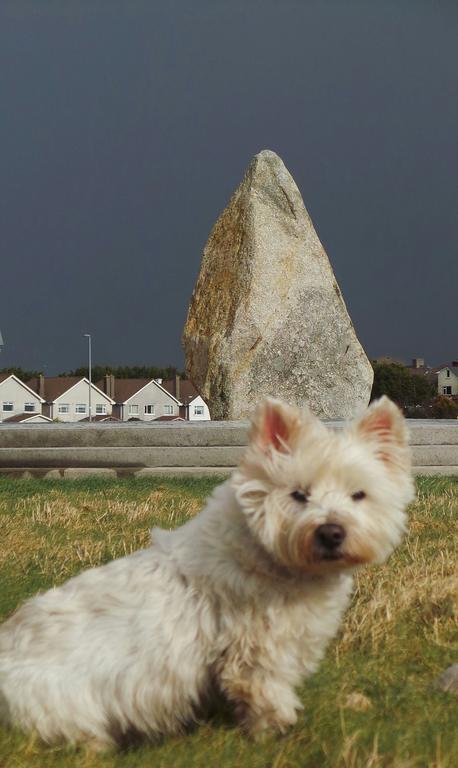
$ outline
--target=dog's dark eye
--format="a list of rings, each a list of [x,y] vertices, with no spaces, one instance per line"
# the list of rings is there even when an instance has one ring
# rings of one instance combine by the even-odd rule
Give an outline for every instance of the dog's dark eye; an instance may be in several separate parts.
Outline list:
[[[364,491],[360,490],[360,491],[353,493],[351,497],[354,501],[358,501],[362,500],[366,497],[366,493]]]
[[[292,498],[299,502],[305,503],[308,499],[308,493],[299,490],[295,490],[290,494]]]

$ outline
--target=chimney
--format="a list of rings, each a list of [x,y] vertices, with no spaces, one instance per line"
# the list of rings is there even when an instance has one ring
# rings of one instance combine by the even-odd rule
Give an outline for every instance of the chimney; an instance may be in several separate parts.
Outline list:
[[[179,374],[176,374],[175,377],[175,396],[177,400],[180,400],[180,378]]]
[[[458,360],[453,360],[452,363],[452,367],[458,367]]]
[[[423,358],[414,358],[412,361],[412,368],[416,368],[416,369],[424,367],[425,363]]]
[[[104,387],[105,392],[110,399],[114,399],[115,384],[115,379],[114,375],[110,374],[106,374],[104,378],[105,378]]]
[[[43,374],[39,374],[38,383],[38,394],[41,398],[46,399],[45,396],[45,379]]]

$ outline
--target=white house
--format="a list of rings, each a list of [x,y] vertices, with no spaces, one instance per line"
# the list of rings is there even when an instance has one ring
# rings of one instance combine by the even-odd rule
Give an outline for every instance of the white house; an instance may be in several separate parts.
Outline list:
[[[186,420],[193,421],[206,421],[211,420],[210,412],[206,403],[198,393],[193,384],[190,380],[181,380],[178,376],[173,380],[167,380],[163,381],[163,386],[181,401],[182,405],[180,411]]]
[[[162,420],[172,420],[180,417],[180,401],[162,386],[162,380],[150,379],[119,379],[108,375],[98,385],[116,402],[112,413],[122,421],[137,420],[145,421]]]
[[[443,395],[458,396],[458,360],[455,360],[450,363],[436,369],[438,385],[438,394]]]
[[[209,409],[207,405],[200,395],[197,395],[187,403],[187,418],[191,421],[204,421],[211,420]]]
[[[27,384],[36,391],[44,400],[43,413],[51,419],[66,422],[78,422],[89,416],[89,390],[91,393],[91,410],[92,416],[107,416],[112,414],[114,402],[109,396],[98,388],[93,382],[90,386],[89,379],[82,377],[41,377],[32,380]]]
[[[178,379],[165,381],[158,379],[116,379],[112,376],[105,376],[104,380],[90,386],[87,378],[75,376],[48,377],[40,376],[25,383],[13,375],[0,375],[0,421],[22,422],[26,421],[50,421],[73,422],[89,420],[89,388],[91,392],[91,413],[94,421],[104,421],[112,417],[121,421],[136,420],[148,421],[159,420],[178,420],[201,421],[210,420],[209,409],[190,381]]]
[[[452,360],[451,362],[435,367],[426,366],[423,358],[414,358],[412,364],[409,368],[411,373],[425,378],[436,387],[438,395],[456,397],[458,397],[458,360]]]
[[[13,374],[0,374],[0,421],[4,421],[13,417],[19,416],[23,414],[27,416],[34,416],[42,413],[42,407],[44,403],[44,399],[27,384],[26,384]]]

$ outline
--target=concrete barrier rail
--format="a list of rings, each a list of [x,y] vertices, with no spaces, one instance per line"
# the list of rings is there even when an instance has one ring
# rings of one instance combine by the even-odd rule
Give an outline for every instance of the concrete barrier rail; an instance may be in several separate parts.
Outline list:
[[[0,474],[60,477],[81,476],[85,474],[132,474],[141,476],[151,474],[227,474],[237,463],[247,442],[248,422],[157,423],[123,424],[0,424]],[[458,475],[458,421],[409,420],[410,440],[412,448],[414,470],[419,474],[443,474]],[[335,429],[342,428],[343,422],[327,422]]]

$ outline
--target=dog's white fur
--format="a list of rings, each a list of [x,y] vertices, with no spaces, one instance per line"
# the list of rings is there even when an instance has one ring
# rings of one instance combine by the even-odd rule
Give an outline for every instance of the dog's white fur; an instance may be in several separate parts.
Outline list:
[[[202,513],[175,531],[153,530],[150,548],[90,570],[28,601],[0,628],[0,715],[26,729],[35,728],[45,741],[88,741],[100,746],[119,743],[133,734],[150,737],[178,732],[198,715],[205,700],[217,688],[234,706],[239,720],[252,733],[271,727],[282,731],[295,722],[300,703],[293,688],[316,669],[328,642],[335,634],[351,593],[353,569],[359,564],[384,561],[400,540],[405,526],[405,507],[413,497],[406,432],[401,412],[386,397],[371,406],[360,420],[344,433],[331,432],[308,412],[302,412],[271,399],[262,404],[255,415],[250,443],[238,471],[213,493]],[[329,559],[317,541],[315,530],[322,524],[336,524],[345,530],[346,538]]]

